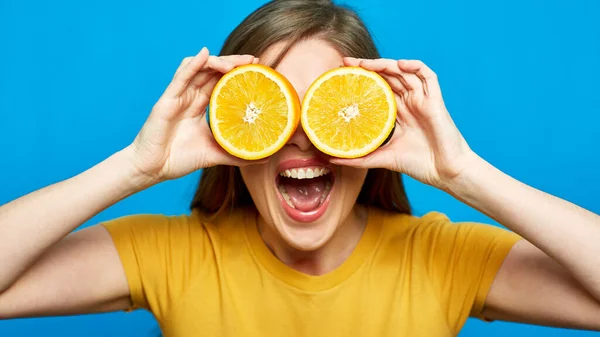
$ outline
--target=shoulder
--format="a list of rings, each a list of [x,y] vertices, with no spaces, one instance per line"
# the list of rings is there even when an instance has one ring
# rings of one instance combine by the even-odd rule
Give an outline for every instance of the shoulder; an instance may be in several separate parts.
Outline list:
[[[436,246],[445,246],[449,248],[451,246],[459,246],[463,244],[475,245],[480,244],[489,244],[518,241],[519,237],[516,234],[501,227],[485,223],[465,221],[453,222],[446,214],[439,212],[430,212],[420,216],[381,212],[383,220],[382,223],[382,237],[384,241],[393,242],[398,242],[400,239],[404,244],[408,244],[426,249]]]
[[[382,235],[388,237],[400,236],[404,237],[410,235],[421,234],[428,231],[435,230],[439,230],[451,226],[455,227],[457,224],[453,223],[446,214],[438,212],[430,212],[420,216],[408,214],[395,213],[381,210],[376,210],[375,213],[381,220],[380,222],[382,226]]]
[[[168,232],[188,231],[194,228],[198,228],[203,224],[197,220],[200,220],[197,214],[174,215],[154,214],[135,214],[120,217],[107,221],[101,223],[111,234],[128,235],[143,233],[165,234]]]
[[[195,240],[210,237],[214,238],[231,235],[242,227],[245,220],[251,216],[251,211],[242,209],[215,217],[197,211],[193,211],[189,214],[174,215],[156,214],[137,214],[124,216],[107,221],[101,223],[108,231],[114,239],[125,238],[140,240],[157,240],[154,242],[159,242],[179,240]]]

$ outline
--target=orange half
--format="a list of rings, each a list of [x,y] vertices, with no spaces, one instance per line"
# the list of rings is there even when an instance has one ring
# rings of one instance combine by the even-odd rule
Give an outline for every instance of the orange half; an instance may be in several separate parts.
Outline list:
[[[318,78],[309,88],[302,102],[301,119],[302,126],[310,141],[321,151],[332,156],[342,158],[355,158],[365,156],[378,148],[387,138],[394,128],[397,112],[395,97],[391,88],[384,78],[374,72],[358,67],[340,67],[327,72]]]
[[[300,116],[300,104],[297,94],[288,80],[280,74],[271,68],[263,65],[252,64],[238,67],[224,75],[216,85],[211,96],[209,112],[210,125],[215,139],[227,152],[237,157],[249,160],[255,160],[267,157],[275,153],[286,144],[293,134],[299,122]]]

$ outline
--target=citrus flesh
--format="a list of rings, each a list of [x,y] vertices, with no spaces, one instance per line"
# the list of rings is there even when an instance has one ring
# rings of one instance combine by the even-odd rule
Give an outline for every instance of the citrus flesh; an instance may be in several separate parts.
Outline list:
[[[307,136],[317,149],[331,156],[342,158],[355,158],[364,156],[375,150],[384,143],[394,128],[397,110],[394,94],[388,83],[377,73],[358,67],[340,67],[327,72],[321,76],[311,85],[306,93],[302,103],[301,118],[301,124]]]
[[[273,69],[263,65],[253,64],[238,67],[224,75],[216,85],[211,96],[209,111],[210,126],[216,141],[229,153],[237,157],[249,160],[255,160],[264,158],[273,154],[286,144],[293,134],[299,122],[300,114],[300,104],[297,94],[287,79]]]

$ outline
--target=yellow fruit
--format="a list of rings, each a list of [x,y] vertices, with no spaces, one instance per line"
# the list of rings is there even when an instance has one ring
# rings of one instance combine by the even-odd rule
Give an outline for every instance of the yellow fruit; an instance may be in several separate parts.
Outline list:
[[[210,127],[217,142],[230,154],[248,160],[255,160],[264,158],[273,154],[286,144],[293,134],[299,122],[300,114],[300,104],[297,94],[287,79],[273,69],[263,65],[253,64],[238,67],[224,75],[216,85],[211,96],[209,112]]]
[[[327,72],[318,78],[309,88],[302,102],[301,119],[302,126],[306,134],[313,144],[321,151],[332,156],[342,158],[354,158],[364,156],[378,148],[386,139],[394,128],[397,110],[394,94],[388,83],[377,73],[358,67],[340,67]]]

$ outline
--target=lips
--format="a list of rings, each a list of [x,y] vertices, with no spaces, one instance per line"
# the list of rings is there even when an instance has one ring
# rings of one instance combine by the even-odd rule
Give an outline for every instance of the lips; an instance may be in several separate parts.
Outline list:
[[[312,158],[310,159],[295,159],[282,162],[278,167],[276,180],[277,192],[281,204],[289,217],[294,220],[300,222],[312,222],[318,220],[326,211],[330,203],[330,198],[334,185],[334,175],[330,166],[328,163],[319,159]]]

